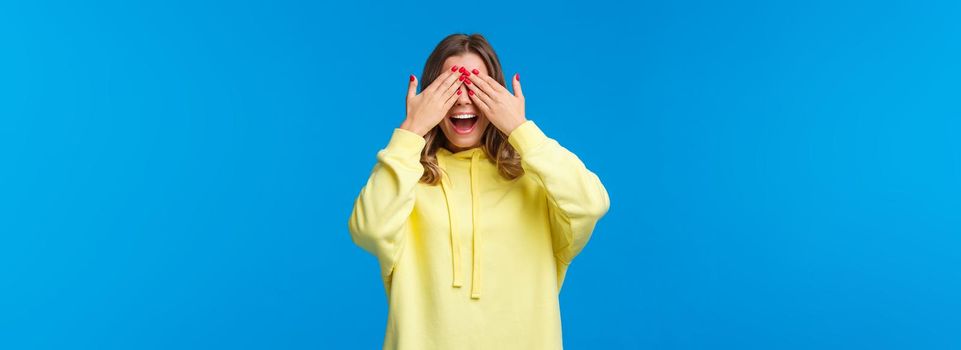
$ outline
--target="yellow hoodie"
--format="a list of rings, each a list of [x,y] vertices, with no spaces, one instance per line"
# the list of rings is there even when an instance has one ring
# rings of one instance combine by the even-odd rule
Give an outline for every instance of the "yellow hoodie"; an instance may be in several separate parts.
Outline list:
[[[378,152],[377,161],[368,180],[356,200],[348,225],[353,242],[378,258],[389,307],[384,349],[562,349],[562,335],[558,296],[569,265],[587,243],[597,222],[609,209],[608,193],[596,175],[587,169],[578,157],[544,134],[530,119],[509,134],[508,141],[520,154],[525,175],[512,181],[504,179],[482,149],[476,148],[453,153],[441,147],[437,152],[438,165],[445,171],[439,187],[418,182],[425,169],[419,161],[426,140],[418,134],[399,128],[395,129],[386,147]]]

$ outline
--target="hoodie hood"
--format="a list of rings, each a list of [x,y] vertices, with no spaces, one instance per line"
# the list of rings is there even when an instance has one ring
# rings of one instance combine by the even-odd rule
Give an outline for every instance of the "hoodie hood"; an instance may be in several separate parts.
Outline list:
[[[479,168],[481,161],[488,161],[488,158],[482,147],[478,147],[454,153],[442,147],[437,150],[437,160],[440,168],[446,170],[449,162],[469,162],[471,209],[472,236],[471,289],[471,298],[479,300],[481,286],[480,281],[481,271],[480,273],[481,260],[480,251],[481,237],[477,228],[480,221],[478,212],[479,204]],[[442,174],[440,183],[444,193],[450,225],[451,263],[453,272],[452,281],[452,287],[461,287],[463,283],[462,271],[460,267],[461,259],[460,249],[461,245],[456,233],[458,229],[454,211],[456,203],[452,202],[453,183],[446,174]]]

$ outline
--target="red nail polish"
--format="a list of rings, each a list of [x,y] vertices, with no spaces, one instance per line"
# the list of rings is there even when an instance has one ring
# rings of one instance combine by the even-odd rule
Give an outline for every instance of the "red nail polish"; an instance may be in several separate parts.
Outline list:
[[[471,90],[468,90],[468,94],[471,96],[475,95],[473,94],[475,93]]]
[[[466,77],[462,75],[458,78],[459,81],[463,81],[467,78]]]
[[[519,73],[515,73],[515,78],[518,82],[519,80]]]
[[[480,74],[479,73],[479,70],[477,69],[473,69],[472,72],[476,75]]]
[[[461,73],[465,73],[468,71],[465,68],[461,67],[460,68],[458,71]]]
[[[471,74],[470,72],[465,72],[463,73],[464,75],[469,77]]]
[[[409,81],[414,81],[415,79],[414,75],[411,74],[409,78],[411,80]]]
[[[457,71],[458,67],[455,65],[456,66],[452,66],[451,70],[452,72]]]
[[[469,79],[465,79],[465,83],[469,85],[472,84],[471,80]]]
[[[463,94],[462,93],[462,91],[461,90],[457,90],[456,94],[459,95]]]

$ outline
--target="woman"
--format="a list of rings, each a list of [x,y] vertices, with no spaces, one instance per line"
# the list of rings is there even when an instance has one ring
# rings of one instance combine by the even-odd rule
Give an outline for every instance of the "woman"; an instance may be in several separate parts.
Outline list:
[[[427,87],[417,94],[417,77],[410,75],[406,119],[393,133],[385,148],[379,151],[371,175],[355,201],[348,228],[355,243],[378,258],[389,305],[384,349],[562,349],[561,323],[558,296],[569,265],[586,244],[598,220],[609,210],[609,196],[600,181],[576,156],[545,135],[534,122],[525,118],[524,99],[518,74],[512,76],[513,94],[506,89],[500,62],[484,36],[457,34],[443,38],[426,61],[422,78]]]

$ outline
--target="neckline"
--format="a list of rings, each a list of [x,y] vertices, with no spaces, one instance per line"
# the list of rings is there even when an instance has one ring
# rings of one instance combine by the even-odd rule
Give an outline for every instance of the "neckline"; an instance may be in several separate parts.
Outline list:
[[[438,153],[443,153],[447,155],[451,156],[455,158],[465,158],[469,159],[472,158],[473,154],[479,152],[481,158],[486,158],[486,153],[483,151],[482,146],[478,146],[469,149],[456,152],[453,152],[444,147],[439,147]]]

